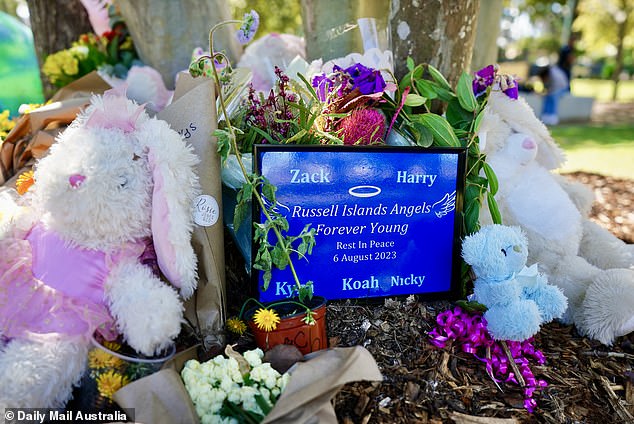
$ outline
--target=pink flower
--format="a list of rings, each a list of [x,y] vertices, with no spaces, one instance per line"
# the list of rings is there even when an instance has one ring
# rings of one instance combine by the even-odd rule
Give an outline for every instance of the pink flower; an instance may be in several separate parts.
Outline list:
[[[338,124],[338,128],[341,137],[346,145],[364,145],[382,143],[386,130],[386,121],[385,117],[379,110],[370,108],[368,109],[355,109],[347,116],[341,119]]]

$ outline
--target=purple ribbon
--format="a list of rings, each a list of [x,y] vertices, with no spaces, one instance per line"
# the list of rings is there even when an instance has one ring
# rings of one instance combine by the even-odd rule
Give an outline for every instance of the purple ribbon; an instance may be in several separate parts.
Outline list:
[[[437,327],[428,333],[430,338],[428,342],[439,348],[444,348],[453,341],[464,352],[471,354],[484,363],[488,374],[497,382],[501,382],[518,384],[518,380],[510,365],[509,360],[502,347],[491,337],[486,328],[486,321],[480,313],[470,314],[464,311],[459,307],[440,313],[436,318]],[[530,367],[531,360],[540,365],[546,362],[544,354],[533,345],[534,340],[531,338],[522,342],[512,341],[507,341],[508,348],[526,384],[524,392],[524,407],[529,413],[533,413],[538,404],[533,397],[535,391],[547,386],[548,382],[536,378]],[[486,357],[487,347],[490,352],[490,358]]]

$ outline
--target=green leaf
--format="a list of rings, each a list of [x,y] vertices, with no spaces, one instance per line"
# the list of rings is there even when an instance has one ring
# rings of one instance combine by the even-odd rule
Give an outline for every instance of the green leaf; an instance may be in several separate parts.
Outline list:
[[[288,264],[288,258],[284,247],[279,240],[271,252],[271,258],[273,263],[277,268],[281,270],[285,269]]]
[[[478,202],[473,202],[468,204],[465,211],[465,226],[466,234],[464,235],[469,235],[477,231],[477,227],[479,226],[479,218],[480,206]]]
[[[450,85],[446,79],[436,68],[431,65],[427,65],[427,69],[432,78],[443,88],[447,90],[451,91],[452,89]]]
[[[233,220],[234,230],[236,234],[242,223],[247,217],[250,203],[243,201],[236,204],[234,211],[234,218]]]
[[[410,82],[412,74],[412,72],[408,72],[408,73],[404,75],[402,79],[398,82],[398,98],[400,98],[405,90],[406,87],[410,86]]]
[[[488,180],[489,190],[491,194],[491,195],[495,195],[497,193],[498,189],[499,186],[497,177],[494,171],[491,167],[487,162],[483,163],[483,169],[486,176]]]
[[[272,405],[260,394],[256,394],[255,397],[256,402],[262,411],[264,416],[268,415],[272,408]]]
[[[451,91],[436,85],[435,87],[435,91],[439,99],[445,102],[448,102],[456,98],[456,95]]]
[[[481,155],[476,137],[475,142],[469,143],[468,151],[469,157],[473,159],[474,160],[478,160]]]
[[[470,130],[470,125],[473,118],[473,114],[466,111],[461,105],[458,99],[454,98],[447,103],[446,119],[450,122],[452,126],[461,128],[465,130]]]
[[[283,142],[286,144],[298,144],[297,141],[297,140],[301,140],[307,133],[307,131],[303,129],[297,133]]]
[[[478,104],[473,93],[472,84],[472,78],[467,72],[463,72],[458,82],[457,89],[457,95],[461,106],[467,111],[472,112],[477,108]]]
[[[309,281],[305,284],[301,285],[297,291],[298,298],[301,303],[305,303],[305,299],[312,300],[313,296],[314,289],[312,281]]]
[[[481,187],[477,185],[469,184],[467,184],[465,190],[465,203],[468,204],[472,202],[477,202],[481,204],[481,203],[483,199],[480,198],[480,193],[484,193]]]
[[[475,184],[481,186],[485,188],[488,186],[488,180],[485,178],[478,175],[480,169],[476,168],[473,170],[477,171],[477,173],[475,172],[467,177],[467,181],[473,184]]]
[[[491,217],[494,224],[502,224],[502,218],[496,201],[493,195],[489,192],[487,192],[487,201]]]
[[[408,94],[405,101],[405,106],[415,107],[423,105],[426,101],[427,100],[426,98],[416,94]]]
[[[263,275],[263,283],[262,290],[265,291],[267,290],[271,280],[272,275],[271,270],[266,270]]]
[[[311,83],[307,81],[304,75],[300,73],[297,73],[297,75],[302,81],[311,95],[313,99],[318,100],[318,96],[314,88]]]
[[[414,60],[410,57],[408,56],[406,60],[406,64],[407,68],[410,72],[413,71],[413,70],[415,66]]]
[[[262,195],[271,202],[274,208],[274,206],[276,202],[276,193],[277,187],[272,184],[271,185],[268,181],[268,180],[263,183],[262,188]]]
[[[417,145],[423,147],[430,147],[433,143],[434,138],[432,132],[420,122],[413,122],[409,127],[414,136]]]
[[[269,143],[274,144],[280,144],[274,140],[273,139],[269,134],[257,127],[251,127],[251,128],[267,140]]]
[[[231,150],[230,134],[225,130],[220,130],[218,129],[213,132],[213,135],[217,137],[217,151],[220,155],[223,166],[226,161]]]
[[[237,202],[240,203],[248,201],[250,201],[252,197],[253,187],[252,183],[250,181],[246,181],[242,186],[240,190],[237,195]]]
[[[428,99],[434,99],[438,97],[435,87],[431,82],[424,80],[416,80],[416,87],[420,94],[424,97]]]
[[[116,62],[117,58],[117,53],[119,46],[119,39],[118,37],[114,37],[112,41],[108,46],[108,51],[109,59],[114,62]]]
[[[459,300],[455,303],[467,312],[485,312],[488,308],[484,305],[478,302],[474,301],[471,301]]]
[[[484,109],[477,114],[477,115],[474,121],[473,128],[473,132],[474,134],[478,134],[479,130],[484,114]]]
[[[417,115],[417,119],[426,127],[430,130],[438,145],[444,147],[460,147],[460,142],[453,131],[452,127],[447,120],[440,116],[432,113],[426,113]]]

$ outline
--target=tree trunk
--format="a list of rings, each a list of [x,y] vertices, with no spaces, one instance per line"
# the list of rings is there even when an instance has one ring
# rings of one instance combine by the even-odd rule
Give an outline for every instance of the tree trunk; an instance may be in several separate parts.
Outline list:
[[[33,31],[35,48],[40,69],[48,55],[57,51],[69,48],[73,42],[77,40],[81,34],[93,31],[87,13],[79,0],[52,1],[48,0],[27,0],[30,14],[31,27]],[[43,83],[45,98],[49,98],[56,89],[50,84],[45,76],[41,72],[41,78]]]
[[[409,0],[403,1],[393,0],[390,18],[396,78],[400,78],[407,72],[406,63],[407,56],[411,56],[415,63],[429,63],[441,71],[452,85],[456,84],[462,71],[470,71],[470,66],[476,31],[477,18],[480,0]]]
[[[116,0],[129,30],[140,58],[144,63],[153,67],[160,72],[167,87],[173,88],[176,74],[180,71],[188,69],[194,47],[200,47],[208,51],[208,38],[210,29],[218,22],[231,19],[228,3],[223,0],[212,0],[201,2],[197,0]],[[214,51],[224,51],[232,62],[238,59],[242,50],[235,36],[238,25],[227,25],[214,33]]]
[[[500,20],[503,9],[503,0],[488,0],[480,3],[480,8],[478,12],[476,32],[471,61],[471,70],[478,70],[493,63],[497,62],[498,52],[497,41],[500,31]]]
[[[618,94],[618,88],[620,79],[620,75],[623,69],[624,40],[627,33],[627,27],[628,27],[631,9],[627,7],[626,0],[622,0],[621,5],[622,5],[621,9],[623,12],[625,17],[621,22],[617,22],[618,27],[617,34],[618,34],[616,61],[612,77],[614,85],[612,100],[616,101]]]
[[[338,57],[342,57],[352,53],[363,53],[368,40],[364,43],[359,26],[361,18],[374,18],[378,32],[378,47],[383,50],[390,49],[389,42],[389,29],[388,24],[389,2],[384,0],[302,0],[302,14],[306,43],[307,60],[323,59],[324,62]]]

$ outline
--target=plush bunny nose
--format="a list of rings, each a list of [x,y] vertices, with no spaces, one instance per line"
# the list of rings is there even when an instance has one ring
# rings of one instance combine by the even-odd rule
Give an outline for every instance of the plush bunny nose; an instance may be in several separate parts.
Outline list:
[[[522,146],[524,149],[531,150],[536,148],[536,144],[533,140],[529,138],[525,138],[522,143]]]
[[[522,250],[520,245],[514,245],[513,248],[514,251],[519,253]]]
[[[70,185],[74,188],[78,188],[83,182],[86,178],[86,177],[80,174],[74,174],[69,177],[69,181]]]

